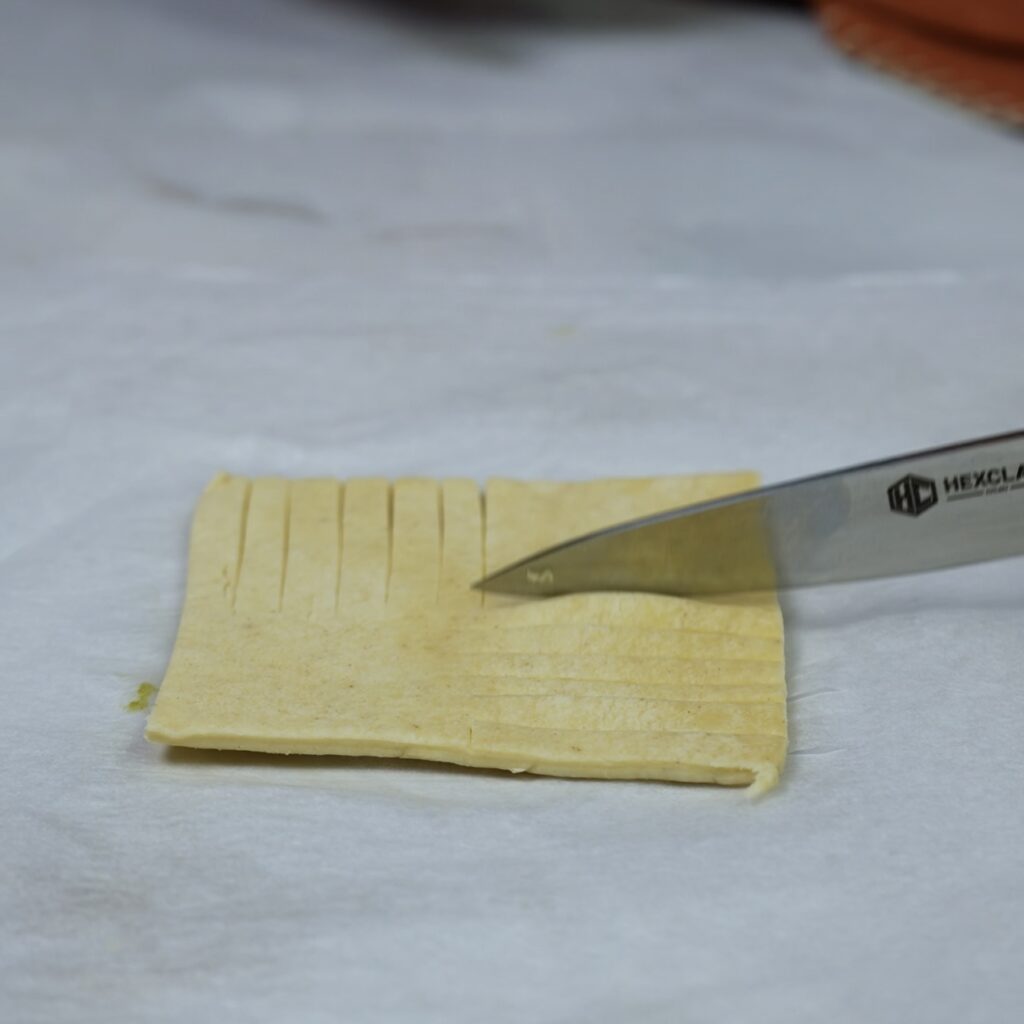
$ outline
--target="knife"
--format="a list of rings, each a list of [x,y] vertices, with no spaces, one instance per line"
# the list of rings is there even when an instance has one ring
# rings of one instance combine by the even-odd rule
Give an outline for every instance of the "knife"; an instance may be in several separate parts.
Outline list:
[[[591,591],[645,591],[679,596],[769,590],[915,573],[1024,554],[1024,432],[1014,432],[934,448],[773,485],[632,520],[565,541],[487,575],[473,586],[488,592],[542,596]]]

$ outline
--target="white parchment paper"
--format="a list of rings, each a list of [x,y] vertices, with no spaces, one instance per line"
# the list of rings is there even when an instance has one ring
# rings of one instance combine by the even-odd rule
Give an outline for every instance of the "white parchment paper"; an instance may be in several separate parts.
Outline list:
[[[561,16],[496,23],[430,18],[413,6],[288,0],[5,0],[0,18],[0,1018],[14,1022],[693,1022],[1010,1022],[1024,999],[1022,580],[1017,562],[800,594],[786,599],[792,752],[782,787],[758,803],[725,789],[516,777],[412,764],[171,753],[143,741],[144,716],[123,710],[143,680],[161,680],[183,596],[187,521],[211,473],[498,475],[562,478],[758,468],[769,481],[1021,425],[1024,376],[1024,140],[842,61],[797,10],[726,4],[576,4]]]

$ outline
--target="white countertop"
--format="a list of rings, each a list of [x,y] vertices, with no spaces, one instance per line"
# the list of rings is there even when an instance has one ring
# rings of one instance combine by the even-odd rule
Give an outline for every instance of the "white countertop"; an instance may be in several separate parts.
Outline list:
[[[0,1018],[14,1022],[581,1022],[1006,1024],[1024,999],[1020,946],[1024,908],[1024,705],[1020,567],[1016,562],[787,597],[792,754],[782,787],[757,803],[727,789],[513,777],[428,766],[165,753],[142,739],[143,716],[122,710],[140,682],[162,677],[183,595],[187,519],[212,472],[455,474],[566,478],[756,467],[770,480],[1020,426],[1024,367],[1024,140],[842,60],[797,11],[766,6],[599,4],[619,19],[553,18],[499,25],[427,18],[406,5],[285,0],[7,0],[0,12],[0,672],[4,706],[0,724]]]

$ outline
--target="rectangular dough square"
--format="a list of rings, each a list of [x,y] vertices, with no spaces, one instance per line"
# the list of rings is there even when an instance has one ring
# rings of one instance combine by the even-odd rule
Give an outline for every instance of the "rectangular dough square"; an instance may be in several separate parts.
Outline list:
[[[771,788],[784,764],[787,740],[782,617],[773,594],[693,599],[634,593],[600,593],[536,599],[480,594],[469,586],[485,572],[568,537],[619,521],[757,486],[754,474],[531,483],[495,478],[482,493],[475,482],[461,479],[250,479],[222,474],[207,485],[192,527],[186,600],[176,644],[145,735],[155,742],[182,746],[271,752],[420,758],[475,766],[567,776],[658,779]]]

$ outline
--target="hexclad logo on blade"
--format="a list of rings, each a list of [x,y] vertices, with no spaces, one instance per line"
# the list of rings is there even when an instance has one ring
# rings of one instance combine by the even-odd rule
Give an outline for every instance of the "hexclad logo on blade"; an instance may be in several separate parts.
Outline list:
[[[896,513],[917,517],[938,503],[937,487],[933,480],[912,474],[908,474],[889,487],[887,491],[890,510]]]

